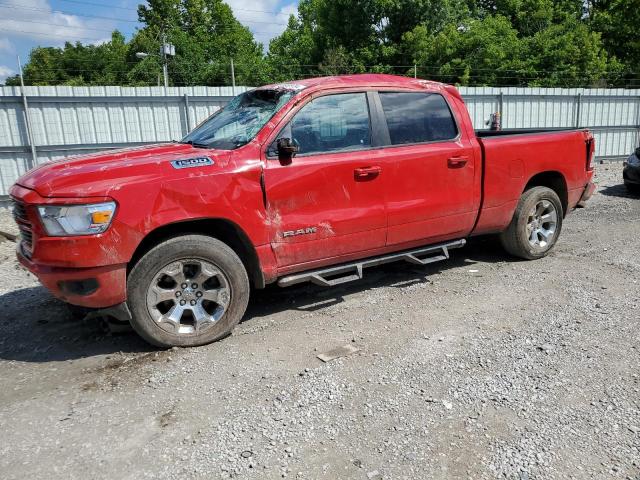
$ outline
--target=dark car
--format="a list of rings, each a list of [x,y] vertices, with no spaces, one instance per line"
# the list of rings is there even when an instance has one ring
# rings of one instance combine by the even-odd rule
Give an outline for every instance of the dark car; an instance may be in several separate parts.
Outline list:
[[[629,192],[633,193],[640,194],[640,147],[636,149],[635,153],[630,156],[624,164],[623,177],[625,185]]]

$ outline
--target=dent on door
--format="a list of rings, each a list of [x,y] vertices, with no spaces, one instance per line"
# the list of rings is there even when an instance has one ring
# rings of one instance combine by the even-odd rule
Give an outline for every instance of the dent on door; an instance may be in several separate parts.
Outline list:
[[[331,222],[320,206],[321,202],[319,198],[320,192],[313,190],[311,186],[303,187],[304,179],[297,179],[300,184],[300,189],[292,185],[291,188],[283,189],[273,186],[269,190],[268,203],[267,207],[268,221],[272,231],[271,244],[280,265],[287,265],[299,263],[321,257],[324,246],[319,244],[315,248],[312,244],[331,238],[336,235]],[[285,172],[281,172],[282,176],[288,176]]]
[[[367,95],[361,91],[320,96],[305,104],[282,130],[299,146],[299,154],[290,162],[281,162],[274,158],[268,161],[265,176],[269,218],[273,228],[272,246],[280,268],[333,258],[360,251],[383,246],[386,238],[386,222],[382,183],[384,179],[378,159],[385,158],[371,148],[371,132]]]
[[[384,174],[371,177],[365,180],[356,178],[358,168],[377,164],[374,159],[380,154],[370,151],[357,151],[319,157],[297,158],[291,166],[273,165],[265,172],[266,189],[268,198],[268,215],[272,230],[272,244],[279,266],[290,266],[339,256],[384,246],[386,238],[386,215],[383,184],[385,180]]]

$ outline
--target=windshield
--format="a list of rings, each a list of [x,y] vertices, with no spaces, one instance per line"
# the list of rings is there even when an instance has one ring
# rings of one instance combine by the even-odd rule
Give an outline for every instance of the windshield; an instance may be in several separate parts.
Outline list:
[[[289,90],[278,90],[260,89],[244,93],[236,97],[226,106],[208,119],[183,139],[181,143],[189,143],[195,146],[225,150],[232,150],[240,147],[251,141],[272,117],[296,92]]]

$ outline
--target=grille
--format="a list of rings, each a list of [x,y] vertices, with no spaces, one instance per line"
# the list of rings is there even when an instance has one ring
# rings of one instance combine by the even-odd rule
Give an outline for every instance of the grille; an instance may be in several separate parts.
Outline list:
[[[13,216],[19,228],[20,232],[22,250],[25,256],[31,258],[33,247],[33,239],[32,224],[29,218],[27,210],[24,204],[14,200],[13,203]]]
[[[15,201],[13,201],[13,213],[14,217],[17,222],[21,221],[25,221],[28,222],[28,217],[27,213],[26,208],[22,203]]]

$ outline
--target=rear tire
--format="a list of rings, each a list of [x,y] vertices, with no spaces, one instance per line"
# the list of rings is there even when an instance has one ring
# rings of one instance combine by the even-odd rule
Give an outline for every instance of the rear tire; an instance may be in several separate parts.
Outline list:
[[[188,347],[205,345],[228,336],[244,315],[248,304],[250,290],[248,276],[241,260],[231,248],[217,239],[200,235],[189,235],[174,238],[157,245],[141,258],[131,271],[127,280],[128,301],[132,314],[131,326],[146,341],[158,347],[166,348],[175,346]]]
[[[524,192],[520,199],[511,222],[507,229],[500,236],[501,244],[507,252],[514,256],[529,260],[533,260],[545,257],[555,245],[561,232],[564,214],[562,204],[557,194],[552,190],[546,187],[534,187]]]

